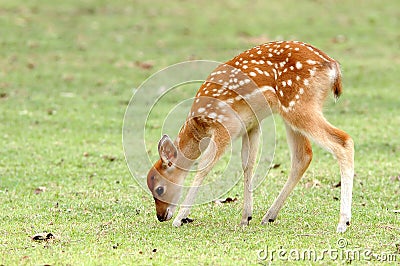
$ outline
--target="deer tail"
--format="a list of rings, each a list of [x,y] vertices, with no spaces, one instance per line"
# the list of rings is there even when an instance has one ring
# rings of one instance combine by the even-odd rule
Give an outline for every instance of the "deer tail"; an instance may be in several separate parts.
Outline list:
[[[342,93],[343,89],[342,84],[342,77],[339,64],[337,61],[333,61],[335,62],[332,62],[330,70],[331,76],[333,79],[332,91],[334,95],[335,101],[337,101]]]

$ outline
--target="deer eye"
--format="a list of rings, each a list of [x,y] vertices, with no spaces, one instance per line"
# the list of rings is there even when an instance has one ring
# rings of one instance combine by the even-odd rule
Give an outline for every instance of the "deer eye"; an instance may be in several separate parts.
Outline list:
[[[156,190],[156,192],[160,197],[164,192],[164,188],[160,186],[160,188],[159,186]]]

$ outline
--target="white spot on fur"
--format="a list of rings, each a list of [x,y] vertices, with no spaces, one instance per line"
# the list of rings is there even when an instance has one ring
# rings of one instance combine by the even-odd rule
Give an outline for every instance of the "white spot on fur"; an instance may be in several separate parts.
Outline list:
[[[298,61],[297,63],[296,61],[296,67],[297,69],[301,69],[302,67],[302,63]]]
[[[272,69],[272,70],[274,74],[274,79],[277,80],[277,71],[274,69]]]
[[[255,68],[255,69],[259,74],[263,74],[263,70],[262,72],[259,68]]]
[[[218,116],[217,115],[215,112],[211,112],[213,113],[208,114],[208,117],[212,119],[214,119]]]
[[[264,86],[260,88],[261,93],[262,92],[269,91],[275,92],[275,89],[273,87],[269,86]]]
[[[286,106],[281,105],[282,110],[286,112],[286,113],[289,112],[290,108],[284,107]]]

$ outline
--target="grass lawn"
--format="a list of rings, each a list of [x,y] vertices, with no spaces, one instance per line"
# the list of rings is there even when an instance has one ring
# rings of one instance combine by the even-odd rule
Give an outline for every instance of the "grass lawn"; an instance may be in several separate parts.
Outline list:
[[[324,250],[336,251],[340,256],[350,251],[361,256],[350,262],[357,264],[400,261],[400,213],[394,211],[400,209],[400,93],[399,84],[400,62],[400,5],[398,0],[312,1],[149,1],[109,1],[101,0],[41,1],[1,0],[0,8],[0,265],[169,265],[237,265],[260,264],[285,264],[285,259],[296,260],[296,252],[315,251],[321,259]],[[344,235],[335,233],[339,214],[340,188],[334,188],[340,179],[336,159],[315,145],[313,163],[280,212],[276,223],[261,227],[260,220],[286,181],[290,164],[283,123],[276,117],[277,135],[274,163],[281,165],[271,170],[264,182],[255,192],[253,220],[248,228],[240,228],[242,198],[242,181],[224,196],[237,197],[237,201],[220,205],[209,203],[193,207],[191,217],[195,222],[175,229],[170,222],[160,223],[156,220],[153,198],[139,186],[127,168],[121,141],[123,118],[133,90],[155,72],[176,63],[192,59],[207,59],[223,62],[253,45],[275,39],[295,39],[313,44],[341,62],[345,93],[336,105],[331,97],[327,102],[325,114],[329,121],[350,134],[354,138],[356,151],[352,225]],[[320,264],[346,264],[346,258],[326,253]],[[46,241],[32,241],[33,235],[49,231],[57,237]],[[307,265],[315,262],[306,258],[298,262]],[[138,158],[138,164],[143,164],[145,159]],[[160,136],[153,132],[154,141]],[[167,104],[161,108],[173,108]]]

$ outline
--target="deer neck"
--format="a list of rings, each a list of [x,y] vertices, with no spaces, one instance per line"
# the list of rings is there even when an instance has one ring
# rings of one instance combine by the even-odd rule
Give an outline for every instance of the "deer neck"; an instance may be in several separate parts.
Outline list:
[[[202,137],[199,134],[198,129],[192,126],[190,121],[186,121],[184,125],[179,133],[177,138],[174,143],[179,151],[178,153],[177,164],[180,169],[189,171],[192,166],[199,157],[200,157],[201,153],[200,147],[199,145]]]

